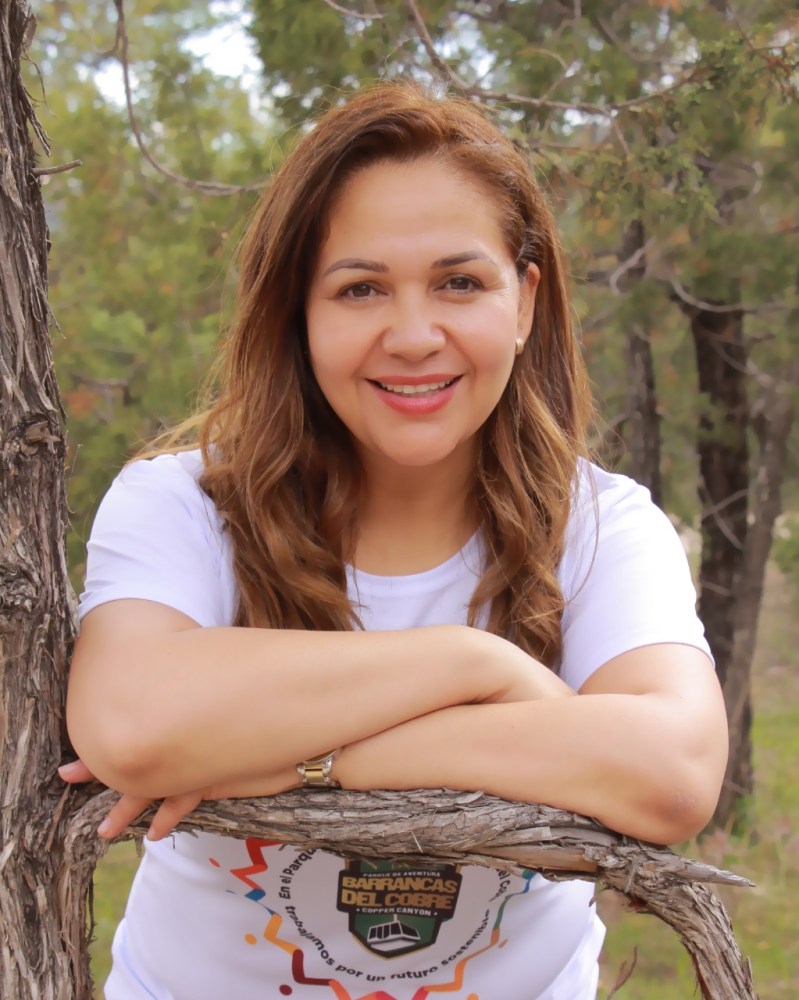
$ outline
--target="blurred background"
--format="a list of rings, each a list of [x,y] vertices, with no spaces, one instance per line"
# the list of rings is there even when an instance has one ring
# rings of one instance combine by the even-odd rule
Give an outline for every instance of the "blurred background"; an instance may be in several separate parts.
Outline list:
[[[80,591],[85,543],[98,502],[120,467],[144,442],[191,411],[228,317],[235,274],[232,254],[260,189],[314,114],[375,79],[412,76],[484,104],[529,156],[553,203],[571,266],[573,304],[600,408],[593,445],[599,460],[642,481],[679,527],[695,570],[700,606],[724,687],[731,727],[731,763],[716,820],[705,836],[685,850],[752,878],[758,888],[724,893],[741,947],[752,959],[757,987],[764,999],[792,1000],[799,995],[799,907],[792,887],[799,875],[799,492],[794,414],[799,382],[799,105],[799,15],[789,2],[512,0],[53,0],[40,8],[28,79],[57,164],[79,158],[81,167],[43,178],[51,235],[50,275],[56,366],[68,416],[71,563],[75,588]],[[604,892],[599,899],[609,926],[600,996],[637,1000],[676,1000],[693,995],[693,974],[673,933],[651,916],[625,913],[619,900]],[[95,973],[103,981],[114,923],[121,914],[135,863],[133,847],[116,848],[97,872]]]

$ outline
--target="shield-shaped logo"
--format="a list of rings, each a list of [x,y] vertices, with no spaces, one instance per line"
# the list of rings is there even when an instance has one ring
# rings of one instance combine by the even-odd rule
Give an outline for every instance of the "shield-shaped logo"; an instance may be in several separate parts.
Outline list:
[[[349,915],[349,930],[369,951],[388,959],[421,950],[435,943],[441,923],[453,917],[461,883],[461,876],[456,865],[443,865],[421,868],[399,865],[392,862],[372,862],[353,860],[340,872],[339,879],[337,909]]]

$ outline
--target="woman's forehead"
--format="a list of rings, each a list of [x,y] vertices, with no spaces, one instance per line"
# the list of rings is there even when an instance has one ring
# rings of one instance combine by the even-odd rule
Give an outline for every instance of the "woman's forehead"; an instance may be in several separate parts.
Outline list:
[[[322,259],[335,255],[363,254],[365,245],[390,247],[407,239],[433,244],[442,238],[479,244],[503,242],[498,206],[482,184],[464,172],[431,158],[404,163],[382,161],[360,170],[347,181],[331,207],[322,248]],[[448,248],[444,252],[456,252]]]

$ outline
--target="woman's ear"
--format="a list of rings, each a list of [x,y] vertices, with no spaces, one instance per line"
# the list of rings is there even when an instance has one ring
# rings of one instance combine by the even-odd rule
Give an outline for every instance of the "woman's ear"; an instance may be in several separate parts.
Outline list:
[[[530,263],[520,282],[520,292],[518,312],[518,334],[525,342],[530,335],[534,313],[536,295],[540,280],[540,271],[537,265]]]

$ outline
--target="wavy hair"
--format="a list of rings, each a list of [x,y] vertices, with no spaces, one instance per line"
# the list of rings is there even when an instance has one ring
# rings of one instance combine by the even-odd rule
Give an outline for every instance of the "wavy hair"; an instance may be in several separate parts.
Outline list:
[[[240,247],[237,309],[221,353],[216,401],[196,420],[205,468],[200,484],[214,501],[229,529],[240,596],[237,625],[344,631],[360,624],[346,590],[346,565],[355,552],[362,473],[349,433],[320,392],[309,363],[304,305],[334,201],[348,178],[371,163],[435,157],[477,182],[496,205],[506,244],[521,276],[533,262],[541,271],[531,334],[497,406],[483,429],[472,495],[489,555],[469,609],[469,625],[488,607],[488,630],[508,637],[556,670],[560,655],[563,599],[556,577],[577,471],[591,409],[590,391],[571,321],[562,256],[552,215],[526,159],[479,108],[463,100],[432,96],[417,84],[376,85],[326,113],[286,157],[259,204]]]

